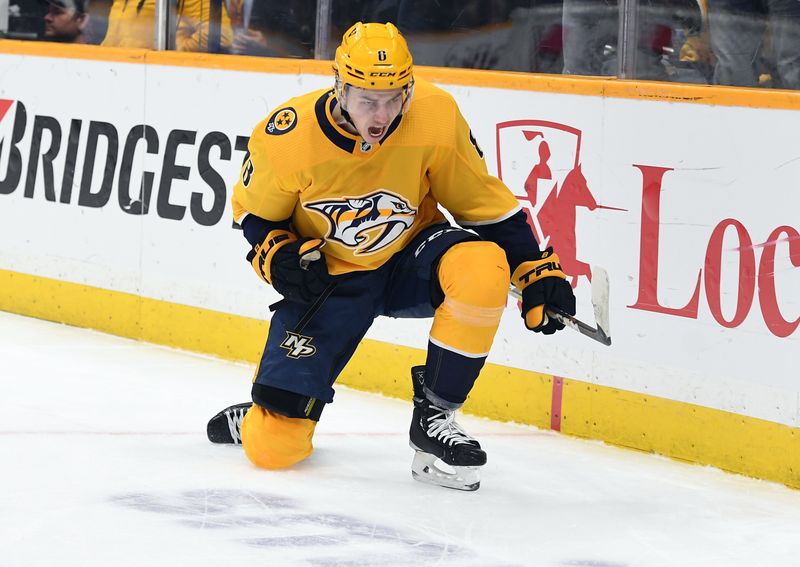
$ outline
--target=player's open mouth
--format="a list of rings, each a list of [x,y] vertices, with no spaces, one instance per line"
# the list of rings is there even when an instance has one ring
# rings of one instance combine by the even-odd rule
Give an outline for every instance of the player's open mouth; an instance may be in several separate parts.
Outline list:
[[[374,138],[380,138],[384,134],[385,128],[386,127],[369,127],[368,130],[369,135]]]

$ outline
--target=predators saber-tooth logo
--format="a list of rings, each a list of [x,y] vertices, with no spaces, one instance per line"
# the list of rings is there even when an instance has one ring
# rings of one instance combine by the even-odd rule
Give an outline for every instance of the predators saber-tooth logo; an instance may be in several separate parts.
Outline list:
[[[288,351],[286,356],[292,358],[297,359],[314,355],[316,352],[316,347],[310,343],[314,338],[287,331],[286,337],[283,341],[280,346]]]
[[[326,239],[335,241],[353,249],[355,255],[368,255],[383,249],[395,242],[414,222],[416,210],[404,199],[383,189],[365,196],[340,199],[319,201],[305,204],[304,207],[324,215],[329,223],[329,230]]]

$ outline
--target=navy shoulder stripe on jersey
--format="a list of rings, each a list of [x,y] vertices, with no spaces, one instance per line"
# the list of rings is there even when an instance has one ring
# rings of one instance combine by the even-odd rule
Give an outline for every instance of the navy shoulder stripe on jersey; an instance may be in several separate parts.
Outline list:
[[[322,131],[327,138],[339,148],[349,153],[353,152],[355,148],[355,141],[341,134],[330,122],[326,113],[326,104],[331,104],[331,110],[336,98],[332,95],[332,91],[328,91],[319,98],[315,104],[315,112],[318,123]]]

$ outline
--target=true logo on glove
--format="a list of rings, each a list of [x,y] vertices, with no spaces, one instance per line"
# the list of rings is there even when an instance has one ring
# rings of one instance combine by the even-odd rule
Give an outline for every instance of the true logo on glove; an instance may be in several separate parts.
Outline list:
[[[287,330],[287,336],[281,344],[280,347],[288,350],[287,357],[295,359],[312,356],[316,353],[316,347],[310,343],[313,339],[313,338],[297,334]]]
[[[517,280],[522,283],[528,284],[532,278],[535,280],[540,278],[542,273],[546,271],[562,271],[562,268],[559,262],[555,261],[541,263],[531,270],[521,275]]]
[[[256,266],[261,278],[269,283],[268,275],[264,269],[267,256],[268,250],[263,248],[259,245],[256,245],[255,251],[257,257],[256,262],[252,265]]]

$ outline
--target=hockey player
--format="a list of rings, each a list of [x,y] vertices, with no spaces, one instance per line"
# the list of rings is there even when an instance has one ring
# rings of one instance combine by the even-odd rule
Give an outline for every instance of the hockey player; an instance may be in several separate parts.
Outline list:
[[[345,33],[334,57],[335,87],[291,99],[256,126],[250,141],[249,154],[233,193],[234,214],[252,248],[248,257],[257,275],[284,296],[272,317],[267,342],[252,385],[252,402],[224,409],[208,423],[208,436],[213,442],[241,443],[248,458],[260,468],[287,468],[311,455],[313,434],[324,405],[334,401],[332,385],[376,317],[433,317],[425,365],[412,369],[414,392],[410,442],[416,453],[411,469],[415,479],[470,491],[479,488],[478,468],[486,463],[486,452],[454,419],[455,411],[464,403],[487,357],[506,302],[510,282],[522,291],[522,317],[528,329],[550,335],[564,326],[544,314],[548,307],[575,314],[575,298],[553,250],[540,250],[516,198],[500,180],[488,174],[481,149],[451,95],[413,75],[412,56],[394,24],[356,23]],[[460,227],[451,226],[437,207],[449,210]],[[451,466],[455,472],[434,465],[437,458]]]

